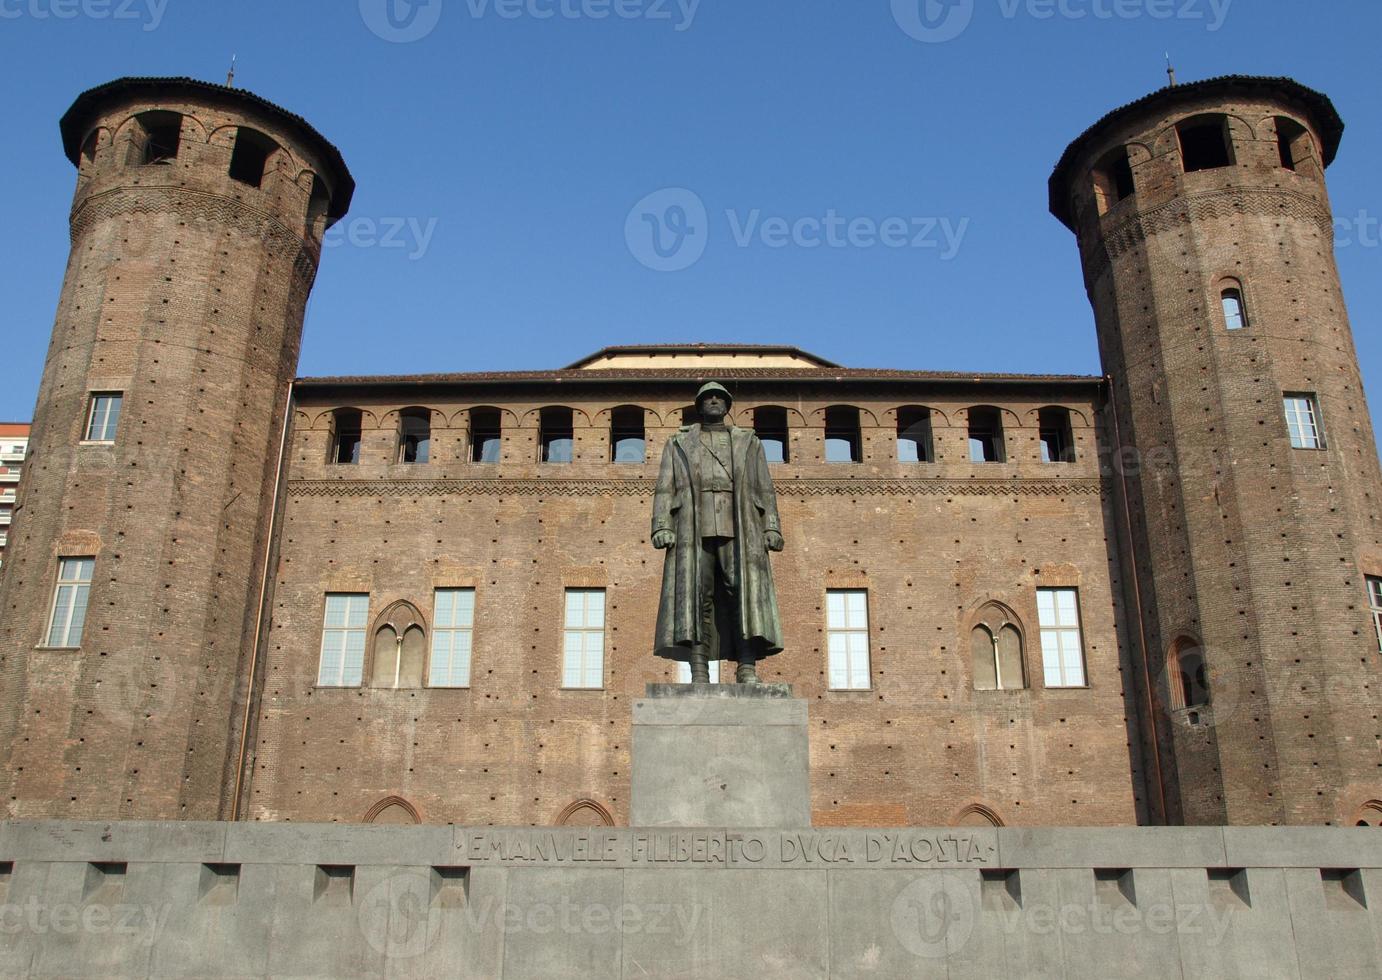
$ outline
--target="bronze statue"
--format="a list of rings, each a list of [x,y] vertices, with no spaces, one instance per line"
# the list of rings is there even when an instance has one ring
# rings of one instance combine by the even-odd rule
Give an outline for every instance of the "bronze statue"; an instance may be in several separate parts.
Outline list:
[[[708,684],[710,660],[736,659],[738,684],[758,684],[757,661],[782,650],[782,632],[768,552],[781,552],[784,546],[774,493],[762,444],[753,431],[725,424],[733,396],[720,384],[709,382],[698,391],[696,403],[702,422],[686,426],[665,445],[653,505],[652,544],[666,553],[656,633],[656,655],[689,663],[693,684]]]

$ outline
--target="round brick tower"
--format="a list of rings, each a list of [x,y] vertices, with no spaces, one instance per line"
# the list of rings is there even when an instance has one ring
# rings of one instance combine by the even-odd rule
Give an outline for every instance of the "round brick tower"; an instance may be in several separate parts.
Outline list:
[[[215,819],[228,815],[243,712],[242,683],[254,642],[289,387],[298,359],[305,307],[318,268],[322,233],[348,209],[354,186],[340,153],[302,119],[245,91],[187,79],[130,78],[82,94],[60,122],[65,149],[79,175],[70,217],[72,246],[34,417],[33,435],[0,591],[0,780],[10,818]]]
[[[1338,149],[1344,126],[1328,98],[1287,78],[1226,77],[1164,89],[1105,117],[1070,146],[1051,178],[1051,211],[1076,233],[1112,399],[1109,429],[1121,443],[1106,469],[1128,509],[1121,542],[1130,609],[1141,609],[1129,635],[1141,639],[1142,722],[1153,818],[1193,824],[1350,824],[1362,803],[1382,797],[1379,640],[1369,613],[1368,576],[1382,576],[1378,459],[1336,264],[1325,171]]]

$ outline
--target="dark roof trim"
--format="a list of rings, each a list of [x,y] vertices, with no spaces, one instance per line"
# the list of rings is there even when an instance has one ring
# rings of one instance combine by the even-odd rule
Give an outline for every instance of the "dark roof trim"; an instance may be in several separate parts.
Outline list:
[[[183,77],[125,77],[93,88],[81,94],[63,116],[60,125],[65,153],[74,166],[78,164],[82,141],[105,104],[119,97],[130,96],[154,102],[173,100],[195,101],[218,98],[250,106],[295,132],[321,157],[323,164],[331,169],[330,177],[334,191],[330,215],[335,220],[348,211],[356,185],[339,150],[300,116],[245,90]]]
[[[800,357],[820,366],[834,368],[840,366],[798,347],[789,345],[699,342],[701,343],[622,345],[607,346],[567,366],[565,370],[579,369],[603,357],[624,353],[700,354],[705,353],[787,354]]]
[[[1345,129],[1343,121],[1329,97],[1290,78],[1236,75],[1228,75],[1161,89],[1107,114],[1071,143],[1054,169],[1049,182],[1050,208],[1052,214],[1073,230],[1069,189],[1074,175],[1069,172],[1085,153],[1108,137],[1113,130],[1140,115],[1167,109],[1179,103],[1188,103],[1218,96],[1228,98],[1245,94],[1264,94],[1300,105],[1323,139],[1324,164],[1327,168],[1334,161]]]
[[[297,389],[319,389],[349,387],[369,388],[490,386],[509,385],[595,386],[627,383],[640,384],[695,383],[710,376],[699,370],[571,370],[539,372],[503,372],[439,375],[309,377],[297,379]],[[729,385],[786,383],[803,385],[841,383],[887,384],[908,383],[1093,386],[1103,385],[1105,378],[1094,375],[1039,375],[852,369],[826,371],[791,369],[731,369],[713,373]]]

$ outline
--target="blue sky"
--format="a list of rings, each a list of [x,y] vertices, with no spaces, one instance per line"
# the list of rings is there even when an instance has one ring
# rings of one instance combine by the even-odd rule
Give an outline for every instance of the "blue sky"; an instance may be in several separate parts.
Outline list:
[[[9,118],[0,152],[0,205],[9,222],[0,279],[6,341],[0,419],[27,420],[32,410],[67,254],[66,218],[75,176],[61,153],[56,121],[80,90],[126,74],[187,75],[222,82],[232,51],[240,57],[237,83],[306,117],[341,148],[360,185],[351,215],[332,237],[309,311],[300,374],[398,373],[558,367],[606,344],[706,340],[792,343],[848,365],[989,371],[1099,373],[1095,336],[1073,238],[1046,210],[1046,178],[1067,143],[1105,112],[1163,85],[1167,49],[1185,81],[1227,73],[1289,74],[1332,95],[1350,128],[1330,180],[1336,215],[1351,222],[1338,254],[1366,382],[1382,404],[1382,287],[1377,164],[1382,146],[1376,63],[1382,4],[1254,0],[429,0],[0,0],[0,78]],[[650,194],[668,223],[654,230],[632,209]],[[782,230],[805,220],[801,241]]]

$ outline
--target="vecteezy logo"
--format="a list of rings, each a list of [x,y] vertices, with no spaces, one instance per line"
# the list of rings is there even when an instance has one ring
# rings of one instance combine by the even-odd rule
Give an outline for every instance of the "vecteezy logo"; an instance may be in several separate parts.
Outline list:
[[[901,29],[915,40],[926,43],[942,43],[959,37],[968,27],[974,15],[975,0],[891,0],[893,17]]]
[[[625,239],[631,254],[643,265],[656,271],[671,272],[684,270],[699,261],[707,248],[709,226],[708,215],[703,201],[692,191],[682,188],[669,188],[652,193],[637,203],[626,218]]]
[[[405,872],[387,878],[371,889],[360,904],[358,919],[364,938],[374,950],[389,959],[405,959],[415,957],[427,951],[439,937],[441,923],[439,910],[431,908],[431,883],[428,876],[414,872]]]
[[[975,904],[969,890],[944,871],[926,873],[904,889],[892,903],[891,923],[894,934],[904,947],[915,956],[930,958],[946,957],[947,953],[961,948],[969,939],[975,924]]]
[[[360,13],[368,28],[378,37],[392,43],[408,43],[422,39],[432,32],[440,20],[442,9],[442,0],[359,0]]]

